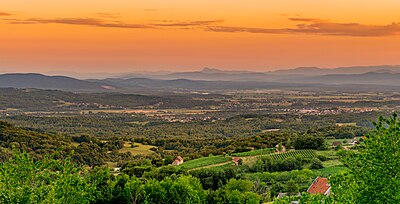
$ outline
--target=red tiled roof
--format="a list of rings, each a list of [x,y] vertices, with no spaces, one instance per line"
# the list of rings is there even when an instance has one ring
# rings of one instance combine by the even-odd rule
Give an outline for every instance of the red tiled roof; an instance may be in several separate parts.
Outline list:
[[[181,156],[177,156],[174,160],[183,161],[183,158]]]
[[[311,194],[326,194],[327,192],[330,188],[330,186],[328,182],[328,179],[326,178],[317,177],[308,189],[307,192]]]
[[[240,158],[238,157],[234,157],[231,159],[235,162],[239,162]]]

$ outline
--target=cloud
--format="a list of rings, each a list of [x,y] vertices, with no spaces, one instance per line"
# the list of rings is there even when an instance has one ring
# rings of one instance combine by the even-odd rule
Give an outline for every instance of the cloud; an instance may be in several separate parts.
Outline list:
[[[4,12],[0,12],[0,16],[10,16],[15,14],[13,14]]]
[[[273,29],[263,28],[247,27],[243,27],[225,26],[210,26],[205,28],[206,31],[219,32],[228,32],[237,33],[241,32],[254,33],[265,33],[274,34],[285,33],[286,31],[282,29]]]
[[[270,27],[257,27],[235,26],[230,26],[224,25],[224,20],[217,19],[217,20],[180,21],[162,20],[157,20],[154,22],[134,23],[124,22],[119,20],[119,14],[113,13],[97,13],[98,18],[29,18],[25,19],[21,18],[4,18],[0,19],[11,24],[58,24],[75,25],[101,27],[135,29],[196,29],[211,32],[242,33],[275,34],[310,34],[317,35],[340,36],[369,37],[394,36],[400,35],[400,23],[393,23],[381,25],[372,25],[357,23],[339,23],[317,18],[306,18],[298,16],[292,17],[288,17],[288,20],[296,24],[291,27],[276,28]],[[13,14],[4,13],[0,13],[0,15],[7,16]]]
[[[395,36],[400,34],[400,23],[394,23],[383,25],[371,25],[356,23],[337,23],[319,19],[317,18],[289,18],[290,21],[297,22],[302,22],[298,24],[293,28],[265,28],[243,27],[217,26],[209,26],[205,28],[206,31],[221,32],[242,32],[253,33],[276,34],[316,34],[320,35],[343,36],[366,37]]]
[[[136,24],[119,21],[115,19],[112,20],[104,18],[54,18],[50,19],[40,18],[18,19],[2,19],[4,20],[8,20],[9,23],[14,24],[56,24],[79,25],[100,27],[123,28],[138,28],[136,29],[143,28],[141,29],[149,28],[154,29],[159,28],[177,28],[175,29],[199,28],[219,23],[224,22],[221,20],[215,20],[193,21],[157,21],[160,23],[142,23]],[[99,15],[109,15],[111,14],[105,13],[96,13]]]
[[[223,20],[207,20],[203,21],[189,21],[185,22],[181,21],[161,21],[166,23],[157,23],[151,25],[162,27],[192,27],[203,26],[207,26],[215,24],[218,24],[223,22]]]
[[[327,35],[348,36],[370,37],[375,36],[392,36],[400,34],[400,23],[393,23],[385,25],[368,25],[357,23],[345,23],[323,22],[313,22],[309,24],[298,24],[297,28],[291,29],[287,29],[291,32],[298,33],[306,33]]]
[[[295,17],[296,18],[292,17],[290,18],[288,18],[288,20],[293,21],[309,22],[319,22],[323,21],[323,20],[316,18],[309,18]]]
[[[10,23],[15,24],[58,24],[79,25],[90,26],[101,27],[122,28],[153,28],[152,26],[144,24],[138,24],[126,23],[117,21],[113,21],[109,22],[102,19],[92,18],[57,18],[51,19],[33,18],[29,18],[31,19],[18,20],[10,21]]]

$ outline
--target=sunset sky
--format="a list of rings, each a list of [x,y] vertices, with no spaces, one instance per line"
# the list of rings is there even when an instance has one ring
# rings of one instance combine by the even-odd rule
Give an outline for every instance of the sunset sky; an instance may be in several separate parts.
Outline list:
[[[118,72],[166,70],[170,71],[193,70],[209,67],[231,70],[249,70],[262,71],[303,66],[333,67],[359,65],[400,65],[400,0],[394,0],[249,0],[203,0],[199,1],[167,0],[71,0],[67,1],[55,0],[2,0],[0,4],[0,72],[37,72],[60,71],[91,72]]]

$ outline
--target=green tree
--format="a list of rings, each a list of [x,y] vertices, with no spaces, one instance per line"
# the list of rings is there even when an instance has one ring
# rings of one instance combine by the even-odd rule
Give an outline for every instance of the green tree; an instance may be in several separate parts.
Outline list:
[[[320,159],[316,158],[315,158],[311,160],[311,163],[310,168],[313,169],[319,169],[323,168],[323,165]]]
[[[54,204],[63,203],[89,203],[94,199],[93,196],[94,188],[85,181],[85,173],[80,169],[75,167],[69,160],[59,161],[51,159],[47,157],[42,160],[35,161],[26,153],[14,153],[13,157],[7,162],[0,164],[0,203],[56,203]]]
[[[347,173],[331,178],[333,192],[335,193],[337,202],[342,203],[400,203],[400,164],[399,160],[400,152],[400,122],[395,113],[393,117],[387,118],[380,117],[378,121],[375,125],[376,129],[369,133],[359,149],[359,153],[348,154],[344,160],[344,164],[350,169]]]
[[[143,193],[143,186],[140,181],[140,180],[135,177],[130,179],[125,183],[124,194],[125,192],[125,197],[129,198],[131,204],[137,204],[142,199]]]
[[[324,144],[325,142],[323,138],[321,137],[314,136],[308,135],[302,135],[295,138],[292,144],[295,149],[323,149],[325,148]]]
[[[232,179],[226,184],[225,188],[227,203],[238,204],[242,203],[255,204],[260,203],[261,199],[261,196],[251,191],[253,187],[253,182],[246,180],[240,180]]]
[[[286,184],[286,190],[289,195],[296,195],[299,191],[299,187],[295,182],[294,180],[289,180]]]
[[[240,192],[246,192],[251,191],[251,190],[253,187],[253,183],[251,181],[245,180],[240,180],[232,179],[226,184],[225,188],[230,191],[237,190]]]
[[[144,194],[143,193],[144,198],[143,203],[156,204],[160,203],[173,204],[184,204],[189,203],[193,204],[200,203],[204,203],[206,199],[206,193],[203,189],[199,180],[191,176],[181,176],[174,180],[172,178],[168,177],[163,180],[159,182],[155,180],[151,180],[146,183],[143,188]]]

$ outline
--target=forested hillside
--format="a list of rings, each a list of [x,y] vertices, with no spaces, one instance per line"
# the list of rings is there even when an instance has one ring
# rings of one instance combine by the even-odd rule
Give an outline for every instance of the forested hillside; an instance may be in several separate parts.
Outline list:
[[[19,153],[20,149],[14,149],[14,153],[8,152],[10,158],[0,164],[0,203],[7,203],[255,203],[271,200],[271,193],[286,190],[290,195],[279,199],[275,199],[274,203],[288,203],[294,199],[304,203],[396,203],[400,202],[398,179],[397,156],[400,150],[397,144],[400,140],[400,122],[396,115],[391,118],[382,118],[376,123],[376,128],[367,135],[364,141],[360,143],[356,151],[342,150],[337,153],[347,168],[343,173],[332,174],[329,179],[332,190],[331,196],[303,194],[299,197],[295,195],[305,187],[298,185],[299,179],[304,181],[306,185],[316,176],[316,172],[304,168],[303,164],[310,162],[309,158],[319,157],[307,151],[292,156],[278,157],[262,156],[248,171],[246,166],[203,169],[192,171],[183,171],[171,166],[156,167],[150,160],[137,160],[126,164],[120,174],[112,174],[108,167],[98,167],[89,170],[80,167],[70,161],[75,154],[63,157],[54,157],[58,153],[38,159],[38,154]],[[1,134],[3,150],[17,143],[23,147],[30,140],[36,140],[28,144],[34,144],[39,140],[49,140],[50,145],[49,150],[55,140],[59,140],[59,144],[65,144],[69,141],[53,135],[49,135],[16,128],[7,123],[1,123]],[[321,168],[314,165],[308,168]],[[22,148],[24,152],[30,149]]]

